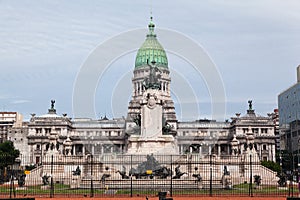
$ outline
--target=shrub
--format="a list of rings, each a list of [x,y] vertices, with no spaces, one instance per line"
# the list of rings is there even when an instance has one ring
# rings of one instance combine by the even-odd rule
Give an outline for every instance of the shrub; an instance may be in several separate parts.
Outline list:
[[[281,168],[279,164],[275,162],[271,161],[263,161],[262,160],[261,165],[275,172],[277,172],[277,174],[280,174],[281,170]]]

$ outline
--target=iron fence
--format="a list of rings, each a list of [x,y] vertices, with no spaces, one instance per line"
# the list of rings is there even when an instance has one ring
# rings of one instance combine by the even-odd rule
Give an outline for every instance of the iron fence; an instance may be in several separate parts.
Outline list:
[[[194,196],[294,196],[299,194],[297,163],[293,162],[299,158],[292,156],[290,169],[283,169],[279,172],[273,171],[263,166],[257,156],[252,155],[234,156],[224,156],[220,157],[212,155],[202,156],[196,154],[176,155],[138,155],[112,154],[77,156],[64,156],[55,154],[45,155],[39,163],[33,164],[34,157],[28,156],[23,156],[11,162],[4,162],[12,158],[10,158],[0,155],[2,164],[0,166],[0,197],[4,198],[9,197],[91,197],[114,196],[156,196],[158,192],[165,191],[171,196],[189,195]]]

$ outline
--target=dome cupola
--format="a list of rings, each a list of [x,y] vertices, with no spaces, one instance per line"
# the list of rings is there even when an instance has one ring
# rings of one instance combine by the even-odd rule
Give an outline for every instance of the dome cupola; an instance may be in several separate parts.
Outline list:
[[[150,22],[148,26],[149,30],[149,32],[146,37],[145,41],[140,48],[137,53],[135,63],[135,69],[141,68],[142,67],[147,66],[147,60],[149,64],[150,63],[154,61],[155,61],[157,67],[162,68],[168,68],[168,62],[166,53],[164,49],[160,43],[158,41],[155,33],[154,32],[155,25],[152,20],[151,16],[150,21]]]

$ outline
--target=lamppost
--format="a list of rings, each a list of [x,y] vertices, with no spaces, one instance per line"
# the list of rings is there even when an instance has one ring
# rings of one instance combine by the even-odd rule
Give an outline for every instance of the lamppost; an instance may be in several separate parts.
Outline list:
[[[282,161],[282,152],[280,148],[279,158],[280,160],[279,159],[280,165],[281,175],[283,175]]]
[[[298,135],[298,142],[297,147],[298,145],[297,152],[297,163],[298,167],[297,172],[297,177],[296,178],[298,179],[296,179],[298,183],[298,191],[299,193],[297,194],[300,194],[300,176],[299,178],[300,173],[300,169],[299,156],[299,151],[300,143],[299,145],[300,139]],[[298,125],[298,120],[297,122],[297,127]],[[298,130],[297,131],[298,133]]]
[[[15,172],[16,171],[20,168],[20,162],[15,162],[17,161],[13,160],[11,166],[10,165],[11,169],[11,175],[10,190],[10,200],[12,197],[12,191],[14,196],[15,198],[16,196],[16,191],[14,186]],[[13,156],[12,159],[14,159]]]

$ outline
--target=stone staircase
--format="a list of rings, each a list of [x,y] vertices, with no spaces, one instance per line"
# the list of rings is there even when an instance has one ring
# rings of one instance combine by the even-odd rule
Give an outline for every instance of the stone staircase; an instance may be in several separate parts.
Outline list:
[[[131,184],[133,189],[142,189],[149,190],[154,189],[159,190],[168,190],[171,188],[171,184],[173,189],[201,189],[198,183],[195,182],[195,180],[188,179],[182,180],[180,179],[172,180],[172,184],[170,179],[133,179],[132,181],[129,179],[125,180],[113,179],[109,179],[104,182],[98,179],[94,180],[93,181],[93,188],[96,189],[105,189],[118,190],[123,189],[121,190],[131,189]],[[91,180],[89,179],[82,179],[80,186],[80,188],[85,189],[91,188]]]
[[[42,165],[30,171],[30,174],[26,175],[25,182],[25,186],[36,185],[42,184],[42,179],[43,167]]]

